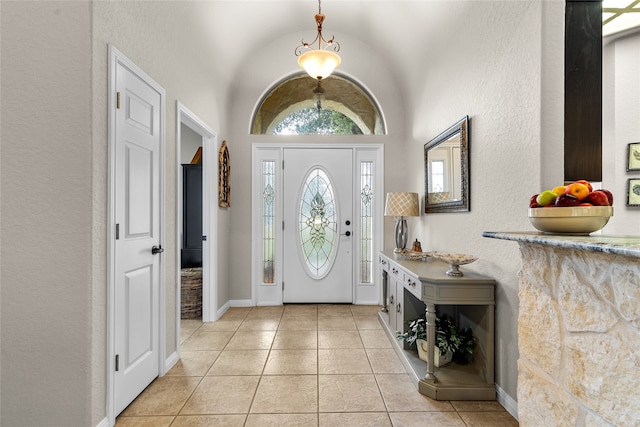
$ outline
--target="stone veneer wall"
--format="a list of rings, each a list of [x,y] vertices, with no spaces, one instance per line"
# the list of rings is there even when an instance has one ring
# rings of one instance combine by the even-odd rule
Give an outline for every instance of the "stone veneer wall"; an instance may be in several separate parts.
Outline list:
[[[520,243],[522,266],[519,295],[520,301],[518,329],[520,358],[518,362],[518,415],[521,426],[640,426],[640,270],[638,258],[524,243]]]

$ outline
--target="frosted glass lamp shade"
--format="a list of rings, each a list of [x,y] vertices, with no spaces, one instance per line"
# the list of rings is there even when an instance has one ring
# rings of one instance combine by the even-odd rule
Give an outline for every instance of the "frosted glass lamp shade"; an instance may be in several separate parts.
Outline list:
[[[387,193],[384,216],[420,216],[419,207],[419,197],[418,193],[404,192],[397,192],[393,193]]]
[[[298,64],[312,77],[319,80],[328,77],[341,62],[340,56],[334,52],[325,50],[312,50],[306,52],[299,56],[298,60]]]

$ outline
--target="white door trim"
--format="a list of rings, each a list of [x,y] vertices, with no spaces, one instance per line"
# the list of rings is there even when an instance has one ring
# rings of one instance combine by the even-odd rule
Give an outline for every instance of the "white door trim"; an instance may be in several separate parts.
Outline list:
[[[164,179],[165,139],[166,95],[165,90],[139,67],[113,46],[109,44],[108,83],[108,199],[108,219],[107,230],[108,234],[107,271],[108,298],[107,303],[107,372],[106,413],[110,424],[114,426],[116,417],[114,404],[115,398],[115,254],[115,182],[116,174],[115,151],[116,147],[115,134],[115,113],[117,99],[116,92],[116,68],[119,63],[128,69],[160,94],[160,166],[160,210],[159,214],[160,222],[160,242],[164,242],[165,230],[165,188]],[[165,371],[166,337],[165,284],[164,265],[161,261],[160,270],[158,307],[159,319],[158,332],[159,376],[164,375]]]
[[[180,271],[181,259],[180,255],[181,247],[181,232],[183,224],[183,194],[181,166],[181,124],[184,124],[203,138],[203,235],[207,236],[207,240],[203,242],[203,285],[202,296],[203,300],[202,315],[203,322],[211,322],[217,320],[217,291],[218,287],[217,278],[217,221],[218,211],[215,207],[218,202],[211,196],[218,193],[215,186],[218,174],[218,165],[217,154],[219,149],[217,134],[192,112],[181,103],[176,100],[176,160],[177,194],[176,237],[176,348],[179,356],[179,328],[181,317],[181,278]]]
[[[251,301],[253,305],[281,305],[283,300],[282,283],[283,232],[280,225],[282,221],[282,199],[283,183],[281,178],[282,170],[281,166],[284,148],[346,148],[354,150],[354,188],[360,182],[359,173],[359,161],[375,161],[374,178],[374,227],[373,236],[374,240],[373,255],[373,283],[359,283],[355,267],[353,273],[353,304],[381,304],[382,296],[379,269],[379,265],[375,260],[383,245],[384,169],[384,144],[288,144],[270,143],[252,143],[252,190],[251,194],[252,212],[252,230],[259,230],[262,226],[262,205],[257,195],[262,194],[261,181],[262,161],[276,161],[275,188],[276,192],[275,235],[275,283],[271,284],[262,283],[262,267],[261,263],[262,233],[256,231],[252,232],[252,266],[251,270],[252,290]],[[354,196],[354,214],[359,211],[358,197]],[[353,250],[354,262],[359,259],[359,250]],[[354,217],[354,231],[360,222]],[[354,248],[359,247],[356,242]]]

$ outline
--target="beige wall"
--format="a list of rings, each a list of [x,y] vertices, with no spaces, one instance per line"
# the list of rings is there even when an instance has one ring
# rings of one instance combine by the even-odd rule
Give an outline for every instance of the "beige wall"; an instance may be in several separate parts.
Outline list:
[[[2,156],[0,165],[2,188],[2,307],[2,423],[41,425],[95,425],[105,417],[106,382],[107,218],[107,44],[111,43],[166,89],[166,246],[167,355],[175,351],[175,196],[176,192],[175,101],[179,100],[218,133],[219,140],[227,139],[232,159],[232,209],[219,209],[219,304],[252,297],[247,252],[250,239],[250,143],[273,141],[272,137],[248,136],[251,112],[266,88],[298,69],[291,57],[291,43],[309,35],[307,30],[253,45],[254,55],[245,56],[239,68],[231,68],[202,36],[215,21],[222,2],[4,2],[0,2],[2,25]],[[467,252],[481,257],[469,267],[498,279],[497,343],[497,384],[514,399],[516,384],[517,254],[510,245],[481,238],[483,230],[531,230],[526,218],[527,199],[547,180],[561,179],[562,171],[556,167],[562,110],[557,87],[562,58],[563,2],[443,2],[444,17],[465,25],[445,26],[429,10],[431,2],[406,2],[417,9],[405,28],[429,24],[441,28],[440,41],[427,50],[416,49],[408,80],[394,73],[388,58],[380,57],[381,46],[370,46],[356,34],[334,33],[343,45],[344,61],[340,70],[361,82],[379,100],[390,135],[365,137],[363,143],[385,143],[385,191],[423,191],[422,145],[465,114],[472,116],[471,151],[471,213],[422,216],[409,223],[411,238],[420,238],[423,248]],[[385,219],[385,247],[392,247],[392,219]],[[234,25],[223,23],[230,36]],[[384,3],[373,2],[371,13]],[[336,142],[353,142],[340,136]],[[251,34],[242,35],[250,44]]]
[[[104,363],[93,363],[92,313],[93,273],[92,145],[91,88],[91,6],[85,2],[3,2],[1,3],[2,123],[1,195],[2,213],[1,271],[2,281],[1,327],[2,353],[1,373],[2,425],[92,425],[91,404],[96,392],[92,385],[92,378],[104,378]]]
[[[640,94],[640,82],[637,77],[640,69],[640,35],[637,30],[617,38],[612,37],[605,41],[603,52],[603,178],[602,187],[611,190],[614,195],[614,215],[603,231],[606,234],[629,235],[640,235],[640,210],[626,206],[627,193],[627,179],[632,178],[640,179],[640,172],[626,172],[627,162],[627,144],[640,141],[640,105],[638,101]]]

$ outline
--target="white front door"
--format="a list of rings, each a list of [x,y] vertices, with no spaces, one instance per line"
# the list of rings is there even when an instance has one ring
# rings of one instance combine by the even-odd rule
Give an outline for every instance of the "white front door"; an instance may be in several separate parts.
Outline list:
[[[161,221],[160,211],[161,153],[161,94],[143,79],[121,64],[117,62],[115,82],[119,98],[119,106],[115,111],[115,180],[114,197],[116,229],[114,277],[114,345],[115,351],[114,404],[115,414],[119,413],[146,387],[159,375],[159,301],[162,252],[160,239]]]
[[[353,150],[346,148],[284,148],[284,164],[283,178],[284,182],[283,204],[284,224],[284,252],[283,269],[284,281],[283,302],[288,303],[352,303],[353,296]]]

